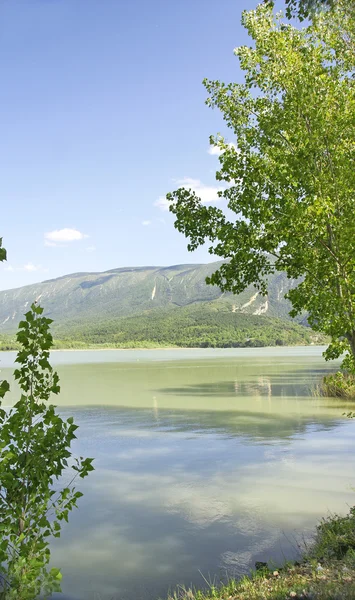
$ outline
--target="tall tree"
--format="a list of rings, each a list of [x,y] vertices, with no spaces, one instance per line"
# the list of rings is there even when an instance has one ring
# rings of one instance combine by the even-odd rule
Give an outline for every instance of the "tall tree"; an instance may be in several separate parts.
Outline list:
[[[238,47],[235,52],[245,75],[245,82],[241,84],[204,80],[209,96],[206,104],[220,109],[225,120],[235,137],[235,145],[230,144],[221,136],[211,137],[211,142],[220,148],[220,168],[216,175],[217,180],[228,183],[219,196],[227,202],[228,212],[217,206],[205,206],[192,190],[180,189],[166,196],[171,203],[170,209],[176,216],[175,227],[189,238],[189,251],[210,240],[209,252],[226,260],[207,282],[238,294],[252,283],[263,294],[267,294],[267,276],[278,269],[299,284],[287,294],[293,305],[292,317],[307,310],[312,328],[331,336],[332,341],[326,352],[326,358],[335,358],[347,351],[344,367],[355,370],[355,81],[353,76],[355,65],[355,23],[353,14],[347,10],[348,2],[339,0],[333,10],[319,13],[306,28],[298,29],[274,15],[270,4],[260,4],[256,10],[243,13],[242,21],[254,43],[254,47]]]

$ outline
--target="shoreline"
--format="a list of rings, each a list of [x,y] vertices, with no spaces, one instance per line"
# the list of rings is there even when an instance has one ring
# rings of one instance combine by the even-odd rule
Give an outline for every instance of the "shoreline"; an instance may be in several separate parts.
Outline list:
[[[257,349],[282,348],[301,348],[318,347],[317,344],[296,344],[290,345],[281,346],[277,345],[271,346],[258,346],[252,347],[248,346],[230,347],[225,347],[221,346],[215,347],[206,347],[196,346],[192,347],[186,346],[162,346],[150,347],[152,346],[144,347],[117,347],[109,346],[105,347],[65,348],[56,348],[51,350],[51,352],[59,352],[63,351],[67,352],[74,351],[127,351],[139,350],[150,351],[155,351],[160,350],[165,351],[180,350],[178,351],[201,350],[205,351],[228,350],[253,350]]]
[[[271,562],[256,562],[255,567],[249,574],[218,584],[209,584],[207,589],[193,589],[180,588],[174,593],[168,595],[168,600],[297,600],[305,599],[320,600],[354,600],[355,596],[355,507],[345,516],[332,515],[322,519],[316,527],[314,541],[309,550],[306,546],[300,549],[300,557],[298,561],[285,562],[280,568]]]
[[[263,346],[238,346],[234,347],[220,346],[207,347],[195,346],[150,346],[134,347],[94,346],[89,347],[53,348],[49,351],[52,353],[61,352],[67,352],[112,351],[176,351],[208,351],[229,350],[227,351],[248,350],[279,349],[281,350],[293,348],[326,348],[326,344],[319,344],[311,343],[309,344],[275,345]],[[18,349],[8,349],[0,348],[0,352],[18,352]]]

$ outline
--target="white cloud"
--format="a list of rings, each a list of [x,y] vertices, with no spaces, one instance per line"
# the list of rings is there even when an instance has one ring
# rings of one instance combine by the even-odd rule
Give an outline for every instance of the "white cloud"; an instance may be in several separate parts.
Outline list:
[[[94,252],[96,249],[96,247],[92,245],[93,246],[90,246],[86,247],[86,251],[89,252]]]
[[[21,271],[32,272],[41,271],[45,271],[41,265],[34,265],[34,264],[30,262],[20,267],[14,267],[11,265],[7,265],[4,270],[10,272]]]
[[[220,199],[217,192],[222,191],[226,188],[219,186],[207,186],[203,184],[200,180],[189,178],[185,178],[176,182],[180,187],[184,187],[186,189],[190,189],[196,193],[201,199],[202,203],[210,203],[221,200]]]
[[[50,246],[56,245],[62,243],[82,240],[89,237],[76,229],[64,228],[65,229],[56,230],[49,232],[45,233],[45,245]]]
[[[30,262],[25,265],[24,264],[23,270],[24,270],[28,272],[33,272],[38,271],[42,269],[41,265],[34,265],[34,264]]]
[[[204,185],[200,180],[191,178],[184,178],[179,180],[174,180],[174,182],[178,187],[182,187],[186,189],[190,189],[196,193],[196,194],[201,200],[203,204],[211,203],[220,201],[221,199],[218,195],[218,191],[222,191],[226,188],[222,187]],[[164,211],[169,211],[170,202],[165,197],[161,196],[153,205],[157,207]]]
[[[215,156],[219,156],[225,151],[215,145],[211,145],[208,150],[208,153],[211,155]],[[233,143],[229,143],[228,146],[230,148],[234,148],[237,152],[237,148],[235,144]]]
[[[210,146],[208,150],[208,153],[211,155],[220,156],[222,154],[222,150],[217,146]]]
[[[164,211],[168,211],[169,210],[170,202],[165,198],[167,197],[160,196],[156,202],[155,200],[154,206]]]
[[[144,220],[143,222],[142,220],[142,225],[144,226],[148,226],[152,224],[152,221],[150,220]]]

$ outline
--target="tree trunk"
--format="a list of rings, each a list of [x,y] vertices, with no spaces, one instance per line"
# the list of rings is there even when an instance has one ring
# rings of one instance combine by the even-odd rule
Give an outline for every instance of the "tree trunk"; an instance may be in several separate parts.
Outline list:
[[[349,342],[351,350],[351,352],[355,363],[355,331],[354,329],[351,333],[346,336]]]

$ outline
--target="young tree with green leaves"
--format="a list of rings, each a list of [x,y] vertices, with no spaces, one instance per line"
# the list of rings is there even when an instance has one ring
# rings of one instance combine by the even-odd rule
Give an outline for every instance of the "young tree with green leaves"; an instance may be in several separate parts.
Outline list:
[[[49,362],[49,352],[53,341],[49,329],[51,321],[42,315],[43,308],[33,305],[20,323],[17,339],[21,346],[16,359],[17,366],[14,376],[21,390],[20,399],[10,411],[0,407],[0,599],[5,600],[33,600],[41,594],[47,598],[53,591],[60,591],[61,572],[56,568],[49,569],[50,552],[49,543],[52,536],[59,537],[63,520],[67,521],[69,513],[76,505],[82,493],[76,490],[73,484],[77,476],[84,478],[93,470],[92,459],[72,459],[71,448],[77,427],[71,418],[64,420],[56,413],[54,405],[48,404],[51,395],[60,392],[59,379]],[[10,386],[3,382],[1,398]],[[61,487],[63,476],[69,477],[68,483]]]
[[[242,22],[254,43],[252,47],[238,47],[235,52],[246,80],[241,84],[205,80],[209,106],[219,108],[228,127],[232,130],[234,145],[230,144],[221,136],[211,137],[211,142],[221,149],[220,168],[216,175],[217,180],[227,182],[224,191],[220,192],[221,200],[227,201],[228,212],[217,206],[205,206],[192,190],[182,188],[168,195],[171,210],[176,216],[175,227],[189,238],[189,251],[209,241],[209,252],[226,260],[208,281],[224,290],[239,293],[252,284],[263,294],[267,294],[267,276],[276,271],[284,271],[296,284],[288,295],[293,306],[292,317],[306,310],[311,327],[330,336],[332,341],[325,354],[328,360],[347,353],[342,367],[355,371],[355,80],[353,76],[355,67],[355,18],[346,1],[339,0],[333,10],[320,12],[306,28],[298,29],[274,14],[270,4],[261,4],[254,10],[243,13]]]

